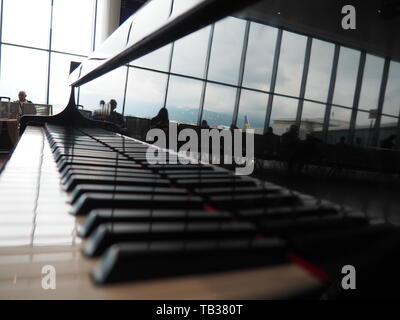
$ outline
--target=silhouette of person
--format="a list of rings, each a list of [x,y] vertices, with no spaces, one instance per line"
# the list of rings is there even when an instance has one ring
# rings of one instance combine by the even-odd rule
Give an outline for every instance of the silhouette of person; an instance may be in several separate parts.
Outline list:
[[[209,129],[210,127],[207,122],[206,120],[202,120],[201,125],[201,129]]]
[[[110,109],[109,121],[114,123],[120,127],[121,128],[125,128],[125,122],[124,118],[121,114],[116,111],[117,103],[115,99],[111,99],[109,102],[111,110]]]
[[[346,137],[342,136],[337,144],[338,145],[343,146],[347,145],[346,141]]]
[[[150,128],[158,128],[164,130],[168,130],[169,124],[169,117],[167,108],[163,107],[164,108],[161,108],[156,116],[151,119],[150,124]]]
[[[382,140],[380,144],[381,148],[389,149],[393,149],[395,146],[396,145],[395,140],[397,136],[394,133],[387,138]]]

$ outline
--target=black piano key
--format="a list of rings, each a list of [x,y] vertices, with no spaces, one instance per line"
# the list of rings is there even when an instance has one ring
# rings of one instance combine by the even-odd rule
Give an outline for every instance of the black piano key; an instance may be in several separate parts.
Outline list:
[[[323,217],[331,215],[339,215],[339,211],[336,207],[332,206],[308,205],[301,204],[301,205],[280,206],[276,207],[269,207],[254,209],[255,208],[235,210],[236,216],[243,218],[243,219],[260,220],[260,219],[269,221],[287,219],[299,219],[311,216],[319,217]]]
[[[179,179],[175,180],[177,186],[185,187],[194,189],[198,188],[202,188],[219,187],[232,185],[241,186],[248,186],[255,185],[255,181],[244,179],[237,177],[228,177],[226,178],[218,178],[196,179],[197,178],[189,179]]]
[[[194,192],[204,195],[213,196],[221,195],[242,194],[262,194],[282,192],[285,189],[278,187],[272,188],[263,188],[259,186],[249,185],[251,186],[238,186],[232,185],[234,186],[227,186],[215,188],[200,189],[195,189]]]
[[[152,194],[175,195],[187,195],[188,193],[187,189],[167,187],[139,186],[130,186],[110,185],[88,184],[81,184],[76,186],[71,194],[70,203],[75,203],[82,194],[87,193],[104,193],[106,192],[111,193],[116,192],[120,194],[145,194],[149,195]]]
[[[88,239],[85,244],[83,252],[86,256],[95,257],[100,255],[108,248],[114,244],[135,241],[160,241],[183,240],[225,239],[239,239],[243,238],[248,239],[255,236],[257,230],[249,223],[209,222],[205,223],[199,222],[195,223],[191,222],[177,223],[163,223],[159,222],[141,223],[112,223],[100,225]]]
[[[214,171],[214,168],[210,165],[189,164],[181,165],[183,164],[149,164],[148,163],[147,168],[156,170],[165,171],[170,170],[183,171],[192,170],[197,172],[198,171]]]
[[[71,168],[76,165],[87,166],[92,167],[97,166],[113,168],[143,168],[143,166],[131,160],[124,160],[118,159],[118,161],[114,159],[115,160],[107,159],[96,159],[84,157],[66,157],[61,159],[56,163],[60,171],[63,172],[63,170]]]
[[[133,169],[129,171],[118,171],[116,167],[114,173],[112,170],[108,171],[104,170],[81,170],[73,169],[69,170],[61,180],[62,183],[69,184],[69,180],[73,179],[78,176],[80,177],[87,176],[96,177],[94,176],[105,177],[116,177],[121,178],[119,177],[134,178],[161,178],[161,175],[148,171],[140,169]]]
[[[174,210],[157,209],[151,210],[147,209],[95,209],[97,210],[92,210],[85,220],[83,224],[79,230],[78,235],[82,237],[88,237],[99,225],[113,222],[114,223],[152,222],[203,222],[232,221],[233,218],[231,214],[227,212],[217,211],[212,212],[204,210],[186,210],[172,209]]]
[[[73,175],[64,185],[67,191],[72,191],[77,185],[82,184],[96,184],[113,185],[148,186],[155,186],[153,187],[162,186],[170,186],[171,182],[166,179],[161,179],[156,176],[152,177],[119,177],[107,176],[85,175]]]
[[[285,219],[272,221],[270,220],[262,220],[258,221],[257,225],[264,235],[277,235],[285,237],[297,235],[301,235],[314,232],[321,231],[343,230],[347,228],[355,228],[361,226],[368,226],[369,222],[363,217],[352,217],[332,216],[320,217],[311,216],[298,219]]]
[[[121,168],[117,166],[114,167],[100,166],[78,165],[71,165],[61,171],[61,177],[63,178],[67,176],[68,174],[73,173],[79,173],[86,172],[84,173],[101,172],[107,172],[107,173],[111,172],[115,174],[123,173],[138,172],[148,173],[152,173],[152,171],[143,167],[139,168],[130,169],[126,168]]]
[[[298,197],[288,192],[287,193],[247,194],[229,194],[213,196],[209,196],[208,198],[211,203],[218,208],[221,208],[233,210],[237,210],[245,208],[253,208],[294,205],[301,203]]]
[[[176,241],[125,243],[112,246],[105,253],[91,275],[95,283],[102,284],[159,278],[192,274],[202,274],[247,268],[280,264],[288,261],[285,254],[285,243],[281,239],[271,238],[272,239],[252,240],[193,241]]]
[[[84,193],[75,203],[73,207],[74,209],[74,213],[78,215],[85,215],[95,208],[133,208],[140,209],[138,208],[153,209],[159,208],[172,209],[201,209],[203,206],[203,200],[199,197],[195,196],[175,195],[128,194],[110,193]]]

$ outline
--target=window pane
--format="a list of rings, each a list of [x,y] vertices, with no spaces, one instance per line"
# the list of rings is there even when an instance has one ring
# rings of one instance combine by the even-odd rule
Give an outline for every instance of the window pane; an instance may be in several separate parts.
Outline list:
[[[257,23],[252,22],[250,28],[249,37],[243,81],[243,86],[268,91],[270,88],[270,82],[274,56],[277,33],[277,29]]]
[[[347,139],[349,129],[352,110],[344,108],[336,107],[333,106],[331,110],[331,114],[328,131],[328,138],[327,142],[331,144],[335,144],[340,142],[340,138],[343,137]]]
[[[243,44],[244,32],[246,22],[244,20],[231,17],[229,17],[215,24],[214,34],[211,52],[209,71],[208,78],[213,80],[236,85],[238,81],[239,69],[240,62]]]
[[[3,96],[9,96],[12,101],[18,99],[18,92],[22,90],[26,91],[27,99],[34,103],[45,104],[46,102],[47,75],[48,65],[48,53],[40,50],[38,50],[2,45],[0,88]]]
[[[4,0],[3,5],[2,41],[10,43],[18,44],[35,47],[45,48],[49,48],[50,17],[51,9],[51,0],[38,0],[34,1],[30,0]]]
[[[205,62],[208,44],[209,35],[210,27],[206,27],[179,40],[175,42],[171,70],[172,72],[177,73],[203,78],[205,66]]]
[[[164,74],[132,68],[130,68],[129,72],[127,92],[126,96],[125,115],[151,118],[156,115],[161,107],[163,107],[166,87],[167,76]]]
[[[338,64],[336,81],[333,100],[333,103],[346,106],[352,106],[354,96],[355,88],[357,77],[360,54],[360,52],[355,50],[344,47],[341,47],[340,52]]]
[[[306,101],[304,101],[302,114],[301,119],[300,131],[299,134],[300,138],[305,139],[307,134],[315,133],[316,132],[318,136],[322,131],[323,124],[324,120],[325,110],[325,105]]]
[[[333,44],[315,39],[313,39],[310,60],[305,97],[312,99],[321,101],[326,102],[328,93],[331,74],[332,62],[333,62],[334,46]]]
[[[307,38],[303,36],[293,33],[284,31],[283,33],[281,47],[277,77],[276,88],[276,92],[289,95],[297,96],[299,95],[304,62],[304,58]]]
[[[369,119],[369,114],[368,112],[358,111],[356,120],[355,137],[354,144],[360,146],[365,146],[370,145],[372,139],[374,127],[374,121],[373,119]]]
[[[284,98],[286,97],[275,96],[273,102],[270,125],[272,127],[275,134],[281,135],[287,131],[291,125],[295,123],[296,116],[298,103],[298,99]]]
[[[390,66],[387,85],[385,95],[385,99],[383,107],[383,113],[398,116],[400,112],[400,63],[391,61]]]
[[[126,74],[126,67],[124,66],[107,73],[100,77],[81,86],[80,93],[79,104],[83,105],[85,109],[94,111],[100,109],[100,100],[104,100],[107,104],[111,99],[115,99],[117,102],[117,107],[116,112],[122,113],[124,90],[125,86]]]
[[[242,89],[241,94],[237,124],[237,128],[244,128],[245,118],[246,116],[249,123],[251,129],[254,129],[257,134],[263,134],[268,96],[267,94]]]
[[[370,109],[377,109],[380,88],[384,63],[384,59],[374,56],[367,54],[364,72],[359,104],[359,109],[369,110]]]
[[[381,116],[381,125],[388,126],[386,125],[391,125],[396,126],[398,121],[398,118],[397,117],[385,116]]]
[[[94,4],[94,0],[54,0],[53,13],[52,49],[55,50],[71,53],[87,55],[91,52],[92,44],[93,24]]]
[[[203,82],[195,80],[183,78],[181,77],[171,76],[169,84],[168,94],[167,101],[167,106],[169,114],[169,118],[172,120],[194,123],[195,124],[197,123],[199,108],[200,99],[202,87]]]
[[[169,44],[138,59],[131,63],[130,65],[140,66],[141,67],[158,70],[163,71],[168,71],[169,66],[169,62],[171,51],[171,45]]]
[[[230,87],[207,83],[206,94],[204,104],[203,116],[202,119],[207,121],[210,126],[216,126],[221,125],[230,126],[232,122],[233,112],[236,93],[236,89]]]
[[[331,110],[330,122],[329,123],[329,128],[338,127],[342,129],[349,129],[351,117],[352,110],[344,108],[336,107],[333,106]]]
[[[379,133],[379,147],[381,144],[382,140],[389,138],[392,134],[397,135],[398,131],[397,122],[398,119],[390,117],[385,116],[381,116],[381,125]],[[396,139],[395,137],[394,142],[396,145]],[[397,147],[397,145],[394,146]]]
[[[49,99],[49,104],[53,104],[53,113],[55,114],[63,110],[67,104],[70,96],[71,88],[68,83],[69,72],[70,68],[70,62],[72,61],[79,62],[83,59],[80,57],[69,55],[56,53],[52,53],[51,56],[50,70]]]

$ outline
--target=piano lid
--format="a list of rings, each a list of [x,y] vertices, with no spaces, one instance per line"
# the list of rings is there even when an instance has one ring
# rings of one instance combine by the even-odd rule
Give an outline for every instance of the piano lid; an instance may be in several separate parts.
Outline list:
[[[146,3],[142,8],[123,23],[102,45],[99,49],[95,51],[70,75],[69,82],[71,86],[78,87],[102,75],[151,52],[165,45],[220,19],[252,4],[260,0],[232,0],[228,1],[216,0],[190,0],[185,1],[161,0],[153,0]]]

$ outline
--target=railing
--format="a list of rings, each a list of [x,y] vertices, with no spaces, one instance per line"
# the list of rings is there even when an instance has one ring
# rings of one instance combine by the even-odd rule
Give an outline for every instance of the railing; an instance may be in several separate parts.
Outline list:
[[[25,115],[33,114],[34,115],[53,115],[53,109],[52,105],[42,104],[35,104],[25,103],[21,105],[16,102],[10,102],[0,101],[0,118],[7,119],[17,119],[20,114]]]

